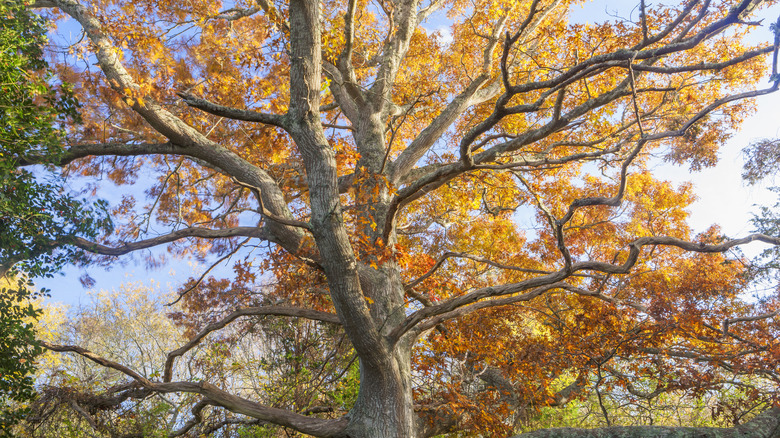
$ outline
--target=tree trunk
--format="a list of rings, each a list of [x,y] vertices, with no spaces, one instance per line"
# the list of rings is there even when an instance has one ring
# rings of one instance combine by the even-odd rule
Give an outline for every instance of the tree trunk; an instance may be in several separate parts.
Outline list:
[[[617,426],[594,429],[564,428],[545,429],[521,434],[512,438],[738,438],[780,438],[780,407],[771,407],[747,423],[729,428],[695,427],[634,426]]]
[[[361,376],[361,381],[359,394],[355,404],[349,414],[349,424],[346,430],[346,436],[353,438],[417,438],[416,421],[413,405],[410,382],[408,349],[396,353],[395,357],[385,368],[377,369],[371,369],[361,364],[360,370]]]
[[[403,287],[397,264],[392,261],[387,261],[376,269],[364,265],[360,272],[362,290],[370,302],[369,306],[372,317],[377,323],[383,345],[377,345],[375,350],[388,352],[382,360],[369,361],[360,359],[360,387],[357,400],[349,414],[349,425],[345,433],[352,438],[414,438],[418,436],[416,428],[417,423],[413,405],[410,364],[412,340],[404,339],[393,345],[388,342],[390,330],[405,318],[403,295]]]

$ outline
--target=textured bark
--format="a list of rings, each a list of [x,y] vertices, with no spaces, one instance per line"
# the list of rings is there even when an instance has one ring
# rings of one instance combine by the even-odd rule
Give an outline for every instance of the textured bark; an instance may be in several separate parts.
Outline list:
[[[780,407],[771,407],[747,423],[729,428],[695,427],[634,426],[628,426],[624,427],[618,426],[594,429],[560,428],[541,430],[521,434],[512,438],[739,438],[780,438]]]

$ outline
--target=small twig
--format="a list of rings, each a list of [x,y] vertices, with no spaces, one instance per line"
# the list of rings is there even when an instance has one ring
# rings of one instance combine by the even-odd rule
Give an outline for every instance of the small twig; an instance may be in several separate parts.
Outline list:
[[[178,296],[175,300],[165,305],[166,306],[172,306],[176,304],[186,295],[190,292],[198,287],[209,273],[218,265],[227,259],[233,256],[240,248],[251,240],[251,238],[247,238],[236,246],[233,250],[226,255],[221,258],[214,263],[207,269],[203,273],[193,285],[182,292]]]
[[[634,58],[628,62],[629,75],[630,83],[632,94],[632,99],[634,111],[637,123],[640,133],[640,138],[644,138],[645,134],[640,115],[637,99],[636,87],[635,80],[635,76],[632,64]]]

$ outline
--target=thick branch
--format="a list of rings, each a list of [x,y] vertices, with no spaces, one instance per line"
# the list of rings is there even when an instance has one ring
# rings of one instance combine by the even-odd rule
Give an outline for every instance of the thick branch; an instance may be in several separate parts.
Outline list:
[[[393,15],[394,25],[390,30],[391,34],[384,43],[380,62],[377,72],[375,81],[367,93],[370,98],[369,103],[373,106],[371,113],[385,113],[391,107],[391,92],[402,61],[408,51],[410,42],[417,24],[417,8],[419,4],[419,0],[403,0],[398,2],[396,11]]]
[[[71,352],[76,353],[102,366],[116,370],[132,378],[146,388],[152,388],[153,383],[143,376],[129,368],[116,362],[109,360],[97,355],[86,349],[76,346],[68,346],[52,344],[39,340],[38,342],[45,348],[57,352]]]
[[[339,437],[349,421],[345,418],[330,420],[326,420],[310,417],[286,410],[266,406],[241,397],[235,396],[204,381],[199,383],[187,382],[152,382],[129,368],[99,356],[81,347],[56,345],[40,342],[44,347],[53,351],[62,352],[74,352],[103,366],[114,369],[133,378],[146,389],[160,393],[179,393],[183,392],[199,394],[205,398],[204,403],[220,406],[234,412],[293,429],[300,432],[318,437]]]
[[[245,415],[271,423],[290,428],[303,433],[317,437],[339,437],[349,421],[345,418],[328,420],[310,417],[286,410],[266,406],[241,397],[233,395],[211,384],[204,382],[195,383],[189,382],[167,382],[165,383],[154,383],[152,389],[157,392],[164,393],[176,393],[183,392],[200,394],[211,404],[223,407],[229,411]]]
[[[430,148],[462,113],[469,107],[474,104],[474,96],[488,80],[488,75],[480,75],[471,82],[468,87],[452,100],[442,112],[405,148],[401,154],[392,164],[389,180],[396,184],[405,176]]]
[[[319,106],[321,75],[321,55],[320,2],[315,0],[290,0],[290,34],[295,36],[290,43],[290,114],[292,127],[290,134],[294,139],[303,159],[308,183],[311,212],[310,222],[320,254],[321,263],[327,277],[334,306],[343,326],[363,364],[369,366],[385,362],[389,356],[379,332],[379,328],[367,305],[359,279],[357,259],[350,242],[341,208],[335,151],[325,136],[320,121]]]

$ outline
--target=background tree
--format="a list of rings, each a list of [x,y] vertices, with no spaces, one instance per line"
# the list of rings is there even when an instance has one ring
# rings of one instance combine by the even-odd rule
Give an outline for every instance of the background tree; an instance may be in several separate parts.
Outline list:
[[[142,390],[128,393],[123,373],[103,367],[81,356],[65,356],[49,353],[39,360],[37,377],[40,394],[20,431],[20,435],[34,437],[131,436],[202,436],[217,432],[221,436],[241,436],[251,430],[254,436],[286,436],[282,431],[264,422],[230,414],[187,394],[156,394]],[[251,327],[241,324],[204,340],[191,350],[187,359],[176,364],[175,374],[192,379],[206,379],[245,397],[268,399],[273,406],[323,414],[329,412],[320,402],[352,404],[357,389],[344,386],[348,379],[339,379],[339,374],[356,373],[356,363],[343,338],[334,342],[314,327],[302,330],[299,323],[290,328],[273,319],[252,322]],[[127,284],[119,290],[94,292],[86,303],[70,309],[52,305],[44,306],[40,324],[46,329],[39,337],[47,343],[79,345],[92,351],[98,351],[149,376],[161,376],[167,353],[189,340],[188,328],[168,317],[166,305],[172,297],[153,285]],[[189,412],[197,412],[198,421],[188,419]],[[333,344],[341,344],[341,350],[333,350]]]
[[[568,1],[317,1],[209,3],[42,0],[34,6],[53,8],[80,23],[86,37],[58,67],[84,105],[82,125],[71,127],[63,153],[55,159],[72,175],[93,175],[121,184],[149,181],[146,206],[129,194],[112,208],[117,229],[93,242],[86,237],[50,238],[50,245],[69,244],[97,255],[96,262],[169,243],[171,253],[234,262],[230,279],[211,269],[181,289],[179,321],[192,328],[192,339],[167,355],[160,376],[76,346],[46,344],[52,351],[73,352],[125,375],[129,381],[113,395],[130,399],[143,394],[185,394],[217,409],[313,436],[416,437],[463,431],[496,436],[522,429],[540,410],[594,394],[609,426],[607,391],[652,399],[665,392],[727,388],[749,382],[748,400],[769,404],[777,395],[776,296],[757,303],[742,300],[744,265],[723,254],[737,245],[757,240],[778,245],[780,239],[762,234],[727,240],[715,229],[694,237],[684,221],[693,190],[656,180],[651,171],[654,154],[695,169],[714,163],[719,145],[752,109],[750,98],[777,91],[777,40],[751,47],[743,36],[758,25],[753,16],[771,1],[689,1],[672,5],[638,4],[637,17],[592,24],[567,24]],[[359,392],[345,415],[334,397],[329,410],[308,411],[306,398],[277,407],[271,393],[233,393],[227,384],[203,373],[193,380],[176,368],[201,341],[248,320],[274,316],[314,321],[290,325],[299,334],[318,324],[337,325],[359,361]],[[778,409],[769,409],[746,427],[768,433],[778,423]],[[421,26],[446,11],[452,42]],[[765,75],[767,56],[775,57],[769,87],[753,89]],[[18,160],[20,166],[52,160],[42,150]],[[297,339],[339,337],[323,327]],[[751,384],[754,376],[774,384]]]

